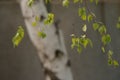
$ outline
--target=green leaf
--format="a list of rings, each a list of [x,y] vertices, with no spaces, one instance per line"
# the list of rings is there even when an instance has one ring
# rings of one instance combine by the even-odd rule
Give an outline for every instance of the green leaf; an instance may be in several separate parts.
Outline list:
[[[32,26],[34,27],[37,26],[37,22],[32,22]]]
[[[34,0],[28,0],[27,4],[30,8],[33,4],[34,2]]]
[[[100,34],[105,34],[106,32],[106,28],[103,24],[102,26],[100,26],[98,30]]]
[[[72,42],[71,46],[72,50],[76,45],[76,38],[72,38]]]
[[[87,18],[86,14],[83,14],[81,17],[81,18],[84,22]]]
[[[87,31],[87,25],[85,23],[83,27],[82,26],[82,31],[85,32]]]
[[[105,45],[111,42],[111,38],[109,34],[105,35],[103,35],[102,38],[102,43]]]
[[[46,37],[46,32],[45,34],[42,30],[41,33],[39,30],[38,35],[39,37],[44,38]]]
[[[111,58],[112,54],[113,56],[113,51],[111,50],[109,50],[108,53],[109,58]]]
[[[95,31],[98,30],[98,29],[100,25],[97,23],[93,23],[93,28]]]
[[[102,45],[101,49],[103,53],[105,53],[105,49]]]
[[[113,63],[112,59],[108,59],[108,65],[112,65]]]
[[[54,14],[52,13],[48,13],[47,19],[44,20],[44,24],[48,25],[49,24],[53,24],[54,20]]]
[[[63,0],[62,4],[64,7],[68,7],[69,5],[69,0]]]
[[[82,47],[79,45],[77,48],[78,53],[81,53],[82,51]]]
[[[78,0],[73,0],[74,3],[78,3],[80,1]]]
[[[117,66],[118,68],[119,64],[117,60],[113,60],[113,64],[116,68]]]
[[[120,23],[117,23],[116,27],[119,29],[120,29]]]
[[[19,44],[22,40],[24,36],[24,30],[21,25],[20,27],[19,25],[16,35],[12,38],[12,42],[14,46],[15,47],[19,45]]]
[[[88,22],[92,21],[93,19],[93,17],[90,13],[88,16]]]
[[[84,48],[86,48],[88,44],[89,43],[87,39],[85,38],[86,39],[82,39],[82,44]]]
[[[91,39],[87,38],[88,41],[91,47],[93,47],[93,43],[92,43]]]
[[[83,8],[79,8],[78,10],[78,14],[81,18],[81,19],[85,21],[87,19],[86,12],[86,10],[84,6]]]
[[[35,18],[36,23],[37,22],[41,20],[40,19],[37,15]]]

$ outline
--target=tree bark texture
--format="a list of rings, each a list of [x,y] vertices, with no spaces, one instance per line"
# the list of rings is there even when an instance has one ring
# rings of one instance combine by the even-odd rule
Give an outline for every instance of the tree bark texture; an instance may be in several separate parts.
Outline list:
[[[48,12],[47,13],[46,7],[43,0],[33,0],[35,1],[31,7],[30,8],[27,4],[28,0],[21,0],[19,1],[21,9],[24,19],[27,29],[29,36],[32,42],[36,48],[38,52],[39,58],[42,64],[44,71],[45,75],[45,79],[48,80],[73,80],[72,71],[71,73],[70,64],[70,60],[69,60],[67,52],[65,46],[62,32],[54,25],[55,24],[45,26],[43,20],[48,17],[47,16]],[[39,37],[38,36],[38,32],[42,30],[44,27],[44,32],[46,33],[47,37],[43,39]],[[41,19],[38,23],[37,21],[37,26],[35,27],[32,26],[32,23],[33,21],[34,23],[36,15],[37,16],[44,19],[42,20]]]

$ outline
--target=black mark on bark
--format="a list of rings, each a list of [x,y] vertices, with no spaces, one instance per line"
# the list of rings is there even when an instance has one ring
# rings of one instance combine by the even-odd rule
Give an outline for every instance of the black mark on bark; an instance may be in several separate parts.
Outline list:
[[[42,14],[40,17],[40,22],[42,22],[45,18]]]
[[[47,74],[51,79],[52,80],[60,80],[55,74],[55,73],[50,70],[46,68],[45,68],[44,72],[46,76]]]
[[[64,55],[63,52],[57,49],[55,52],[55,58],[59,58]]]

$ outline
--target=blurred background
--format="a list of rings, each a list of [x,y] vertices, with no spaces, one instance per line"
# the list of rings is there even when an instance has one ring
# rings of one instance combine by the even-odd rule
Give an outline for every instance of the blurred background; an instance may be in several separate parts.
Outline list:
[[[0,80],[44,80],[44,76],[37,53],[37,52],[35,48],[32,44],[27,33],[23,19],[21,12],[21,10],[19,4],[14,1],[16,0],[0,0]],[[55,2],[51,4],[51,10],[55,15],[55,20],[60,20],[59,28],[62,29],[63,33],[64,33],[65,43],[67,48],[68,54],[71,60],[72,66],[72,70],[74,78],[74,80],[120,80],[120,66],[117,68],[112,67],[108,66],[107,61],[107,56],[101,52],[101,48],[100,37],[98,33],[92,30],[92,27],[90,23],[88,23],[89,27],[88,28],[87,34],[90,39],[92,39],[94,47],[93,48],[89,47],[83,50],[82,54],[78,54],[76,50],[72,49],[71,48],[71,39],[70,35],[73,33],[80,35],[82,34],[82,29],[81,31],[82,26],[82,22],[78,16],[78,7],[77,3],[76,5],[71,3],[69,7],[67,8],[62,7],[62,5],[55,0]],[[114,53],[113,57],[120,62],[120,30],[116,29],[116,23],[118,19],[118,16],[120,16],[120,0],[106,0],[105,2],[103,1],[96,6],[95,4],[91,4],[90,6],[92,10],[96,15],[98,20],[99,20],[105,23],[107,27],[108,33],[110,33],[112,40],[111,45],[114,52]],[[19,25],[20,25],[24,26],[25,30],[25,36],[23,40],[17,48],[14,48],[12,44],[12,37],[14,36]]]

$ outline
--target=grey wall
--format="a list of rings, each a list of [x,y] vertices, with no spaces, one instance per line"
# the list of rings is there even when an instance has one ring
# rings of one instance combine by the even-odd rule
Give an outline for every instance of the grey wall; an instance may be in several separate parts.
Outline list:
[[[21,13],[20,9],[18,4],[14,3],[4,3],[0,4],[0,80],[44,80],[44,78],[39,59],[38,58],[36,50],[30,41],[26,31],[25,30],[26,34],[25,37],[22,42],[17,48],[13,48],[13,46],[11,40],[15,33],[17,29],[17,26],[22,25],[24,26],[24,22]],[[94,48],[89,47],[86,49],[80,54],[77,53],[76,50],[71,50],[70,46],[71,42],[71,38],[70,35],[71,33],[75,33],[78,35],[82,35],[81,26],[82,21],[80,19],[77,14],[77,9],[78,5],[73,5],[73,4],[68,8],[64,8],[59,4],[54,4],[50,7],[52,7],[52,13],[53,11],[56,15],[56,21],[57,19],[61,20],[59,27],[63,30],[67,49],[72,63],[72,70],[74,77],[75,80],[120,80],[120,67],[116,68],[111,67],[107,65],[107,56],[102,53],[101,54],[100,43],[100,36],[89,27],[91,27],[90,23],[87,33],[88,37],[92,39],[94,43]],[[120,4],[107,4],[103,6],[99,5],[98,6],[97,8],[95,5],[90,6],[96,14],[98,18],[99,19],[105,22],[108,27],[108,32],[110,33],[112,37],[112,41],[111,46],[115,53],[113,57],[120,61],[120,36],[119,38],[120,30],[114,29],[115,25],[116,19],[120,14]]]
[[[120,80],[120,67],[116,68],[115,68],[108,66],[107,61],[107,56],[101,52],[101,50],[100,35],[96,32],[92,30],[92,27],[90,23],[87,24],[89,25],[88,27],[87,36],[92,39],[94,47],[92,48],[89,47],[83,50],[84,51],[80,54],[77,53],[76,50],[71,50],[71,46],[70,48],[71,43],[71,39],[70,34],[74,33],[78,36],[80,36],[82,33],[81,28],[82,30],[82,22],[78,16],[78,5],[73,5],[71,2],[71,6],[68,8],[64,8],[60,5],[62,4],[55,4],[55,2],[52,6],[53,11],[56,15],[56,20],[59,19],[61,20],[61,24],[60,22],[59,27],[63,30],[65,38],[66,45],[68,50],[68,52],[72,61],[72,69],[74,77],[75,80]],[[120,30],[119,30],[115,28],[118,16],[120,16],[120,4],[111,4],[113,3],[105,4],[102,3],[97,6],[95,5],[90,6],[95,13],[97,17],[97,19],[105,23],[107,26],[108,33],[110,33],[112,38],[111,48],[114,52],[114,56],[112,56],[120,62],[120,38],[119,33],[120,35]]]
[[[21,25],[25,26],[24,25],[24,24],[20,9],[18,4],[14,3],[4,3],[0,4],[0,80],[44,80],[40,63],[38,58],[37,53],[35,49],[29,39],[28,35],[26,30],[25,37],[21,43],[17,48],[13,48],[12,42],[12,38],[15,34],[18,26]]]

